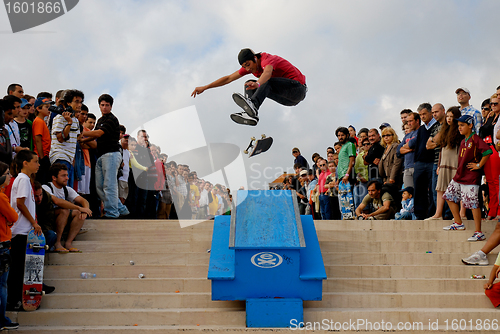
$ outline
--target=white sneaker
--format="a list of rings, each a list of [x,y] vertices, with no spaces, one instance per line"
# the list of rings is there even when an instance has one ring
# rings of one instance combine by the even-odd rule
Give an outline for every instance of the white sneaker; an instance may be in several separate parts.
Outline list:
[[[488,259],[486,257],[482,257],[482,256],[479,252],[479,251],[466,258],[462,259],[462,262],[467,265],[476,265],[485,266],[489,265]]]
[[[243,124],[253,126],[257,125],[259,119],[257,116],[253,117],[249,115],[244,112],[240,113],[234,113],[230,115],[231,119],[235,122],[239,124]]]
[[[246,113],[250,116],[253,117],[257,117],[258,113],[258,109],[256,108],[251,100],[251,99],[244,97],[242,94],[238,93],[233,93],[232,97],[236,104],[241,107],[244,111]]]
[[[457,224],[455,221],[454,223],[448,226],[443,227],[443,230],[464,230],[466,229],[464,225],[462,224]]]
[[[485,235],[481,232],[475,232],[472,237],[468,238],[468,241],[481,241],[486,239]]]

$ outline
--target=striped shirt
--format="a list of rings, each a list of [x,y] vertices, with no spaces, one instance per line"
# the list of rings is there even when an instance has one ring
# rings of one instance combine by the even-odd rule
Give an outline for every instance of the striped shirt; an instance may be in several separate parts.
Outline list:
[[[51,164],[55,163],[56,160],[64,160],[70,163],[73,163],[75,156],[77,137],[80,133],[80,129],[78,120],[74,116],[72,119],[73,123],[72,123],[69,135],[69,139],[64,141],[61,143],[57,138],[57,132],[63,132],[65,127],[68,123],[62,115],[57,115],[53,121],[51,137],[51,148],[49,156]]]

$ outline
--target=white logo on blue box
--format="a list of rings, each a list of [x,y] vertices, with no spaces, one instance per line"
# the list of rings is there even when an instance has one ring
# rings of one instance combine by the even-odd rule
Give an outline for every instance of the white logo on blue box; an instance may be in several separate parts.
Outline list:
[[[269,252],[261,252],[256,254],[251,258],[251,260],[252,264],[258,267],[263,268],[273,268],[278,266],[283,262],[283,258],[279,255],[275,253]]]

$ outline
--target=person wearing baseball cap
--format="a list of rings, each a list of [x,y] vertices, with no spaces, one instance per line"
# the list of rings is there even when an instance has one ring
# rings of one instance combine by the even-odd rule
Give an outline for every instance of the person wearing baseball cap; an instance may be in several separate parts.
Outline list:
[[[480,111],[476,109],[471,105],[469,103],[471,96],[469,89],[462,87],[458,87],[455,92],[457,95],[457,100],[460,105],[460,110],[462,115],[469,115],[473,117],[474,125],[474,131],[477,135],[479,132],[479,130],[482,124],[482,116]]]
[[[460,134],[466,138],[462,140],[459,148],[458,163],[456,173],[443,195],[443,199],[447,201],[454,218],[454,223],[448,226],[442,228],[446,230],[465,230],[460,213],[460,201],[466,209],[471,209],[474,218],[475,226],[475,231],[472,237],[468,238],[468,241],[481,241],[486,239],[481,230],[481,209],[479,205],[479,189],[482,175],[481,170],[486,163],[492,153],[492,149],[477,135],[474,132],[474,118],[470,115],[462,115],[458,120],[458,127]]]
[[[259,122],[258,111],[261,105],[267,97],[285,106],[294,106],[304,99],[306,95],[307,89],[304,75],[294,66],[288,61],[281,57],[263,52],[259,53],[254,53],[250,48],[245,48],[240,51],[238,55],[238,62],[242,67],[233,73],[220,78],[209,84],[204,86],[196,87],[190,96],[195,97],[208,89],[226,85],[248,74],[253,74],[258,80],[249,80],[244,83],[245,94],[233,93],[233,101],[244,110],[242,112],[230,114],[231,119],[236,123],[254,126]]]

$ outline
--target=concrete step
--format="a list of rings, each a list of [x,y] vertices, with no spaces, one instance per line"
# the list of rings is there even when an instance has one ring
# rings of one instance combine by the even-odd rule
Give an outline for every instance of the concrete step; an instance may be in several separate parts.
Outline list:
[[[245,301],[212,301],[210,292],[195,293],[179,292],[156,292],[134,293],[123,293],[117,292],[115,293],[53,293],[43,297],[41,307],[43,309],[128,309],[136,308],[147,309],[186,308],[238,308],[245,309]]]
[[[88,272],[95,273],[98,278],[138,278],[139,273],[145,275],[144,279],[153,278],[183,278],[187,277],[194,278],[206,278],[208,273],[208,264],[204,265],[133,265],[98,265],[91,264],[87,265],[71,265],[45,266],[44,279],[63,278],[79,278],[82,272]]]
[[[325,267],[328,278],[350,278],[354,277],[361,278],[396,278],[400,279],[415,278],[446,278],[451,279],[456,278],[460,279],[465,278],[469,278],[473,275],[484,275],[488,276],[491,270],[491,266],[468,266],[461,264],[444,266],[436,265],[403,265],[399,266],[381,265],[346,265],[341,264],[337,265],[326,265]]]
[[[450,278],[446,279],[434,278],[407,278],[403,279],[397,278],[330,278],[323,282],[323,292],[338,292],[397,293],[408,293],[413,292],[418,293],[422,292],[433,293],[482,293],[483,286],[486,281],[482,279],[460,278]]]
[[[134,308],[130,309],[40,309],[35,312],[19,312],[16,318],[10,319],[26,326],[119,326],[133,326],[136,324],[140,326],[177,325],[188,325],[195,326],[198,324],[202,325],[241,326],[245,326],[245,313],[244,308],[227,309],[215,308],[177,308],[151,309]]]
[[[139,240],[144,240],[173,241],[177,242],[182,241],[194,241],[211,240],[212,236],[212,232],[209,230],[194,230],[178,229],[174,230],[170,229],[159,229],[143,230],[114,230],[110,229],[100,230],[87,230],[88,232],[77,236],[77,241],[84,241],[88,240],[97,241],[113,241],[118,240],[124,242],[131,242]]]
[[[353,253],[357,253],[361,252],[366,253],[425,253],[428,251],[435,253],[456,253],[471,254],[481,249],[486,241],[474,242],[468,242],[464,240],[457,242],[443,241],[435,239],[431,241],[388,241],[359,241],[355,240],[341,241],[319,241],[322,252]],[[492,253],[498,253],[499,247]]]
[[[461,263],[461,259],[469,256],[469,253],[448,253],[444,254],[435,252],[429,253],[424,252],[420,253],[348,253],[324,252],[322,253],[324,264],[327,265],[347,264],[376,265],[389,265],[393,266],[410,264],[415,265],[440,265],[447,266],[450,264],[457,264]],[[496,256],[492,253],[489,257],[489,260],[494,263]]]
[[[46,264],[53,265],[88,265],[92,264],[97,265],[130,265],[131,260],[135,265],[148,264],[157,264],[161,265],[166,264],[176,265],[207,264],[209,263],[210,254],[206,252],[202,253],[183,252],[178,251],[174,252],[157,253],[141,252],[112,252],[61,254],[51,254],[47,257]]]
[[[180,252],[206,252],[211,246],[211,240],[199,241],[192,243],[188,241],[171,240],[155,241],[154,237],[150,237],[146,243],[138,239],[132,241],[122,242],[120,240],[92,241],[85,241],[75,240],[73,245],[85,253],[100,252],[138,252],[157,253]],[[55,253],[49,253],[50,256]]]
[[[54,293],[44,297],[41,305],[42,309],[129,309],[133,308],[150,309],[181,308],[245,308],[245,301],[212,301],[210,292],[198,293],[173,292],[121,293]],[[426,308],[431,307],[448,308],[452,307],[459,308],[488,308],[491,304],[488,298],[482,293],[478,292],[457,294],[452,292],[448,293],[421,292],[395,293],[373,293],[363,292],[359,293],[349,292],[338,293],[332,292],[323,292],[323,301],[304,301],[304,307],[315,308],[333,308],[337,307],[354,308]]]
[[[180,332],[187,334],[214,333],[235,334],[251,333],[254,334],[283,333],[291,333],[291,328],[275,328],[271,329],[261,328],[246,328],[243,326],[222,326],[213,325],[188,326],[184,325],[180,326],[147,326],[140,325],[136,326],[46,326],[42,327],[32,326],[22,326],[15,332],[19,334],[31,334],[35,333],[46,334],[68,334],[81,333],[104,334],[138,333],[157,334],[177,334]],[[414,334],[429,333],[447,333],[451,332],[451,320],[447,330],[446,325],[441,325],[436,329],[428,330],[428,324],[426,323],[424,329],[414,330],[404,330],[405,323],[401,323],[404,333]],[[342,328],[343,323],[335,323],[331,324],[327,321],[327,327],[333,330],[321,330],[322,323],[313,324],[309,322],[310,328],[317,326],[317,330],[304,328],[303,332],[310,333],[330,333],[335,330],[335,326]],[[460,333],[491,334],[492,330],[473,331],[469,330],[460,330]],[[392,331],[384,330],[360,330],[355,331],[359,333],[386,333]],[[348,321],[344,326],[348,331],[349,326]],[[412,323],[407,323],[408,328],[412,328]],[[394,323],[394,328],[399,324]],[[419,324],[415,324],[415,329],[418,325]],[[297,329],[292,329],[301,332]],[[392,332],[398,331],[394,330]]]

